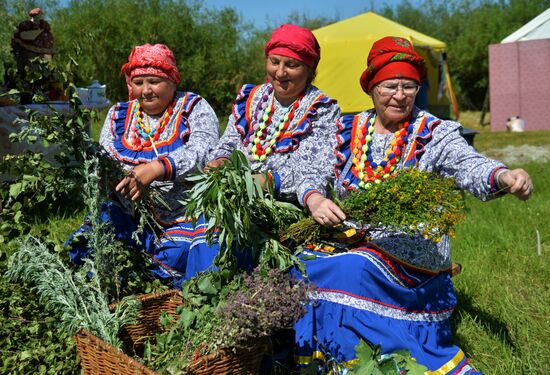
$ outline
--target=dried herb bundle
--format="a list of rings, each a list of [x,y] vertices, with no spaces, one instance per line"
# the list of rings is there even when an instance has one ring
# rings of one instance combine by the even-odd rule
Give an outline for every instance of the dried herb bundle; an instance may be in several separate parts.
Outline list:
[[[257,339],[271,335],[278,330],[291,327],[305,312],[305,305],[309,299],[308,294],[314,287],[292,278],[285,270],[275,269],[264,269],[257,267],[252,274],[240,273],[224,280],[225,275],[219,271],[210,273],[214,278],[196,277],[196,282],[203,291],[202,295],[184,290],[183,295],[186,302],[179,309],[179,319],[174,323],[168,316],[164,317],[169,331],[157,335],[155,345],[147,343],[144,357],[147,366],[160,372],[185,373],[185,368],[197,357],[209,354],[221,348],[246,347],[254,344]],[[205,300],[205,295],[216,296]]]
[[[254,339],[268,336],[283,328],[292,328],[293,324],[301,318],[306,312],[305,304],[309,301],[308,293],[314,289],[311,285],[295,279],[289,274],[281,270],[275,269],[268,270],[262,274],[258,268],[252,275],[244,275],[242,287],[229,293],[225,302],[216,313],[224,323],[221,327],[218,334],[223,340],[226,346],[234,346],[245,345]]]

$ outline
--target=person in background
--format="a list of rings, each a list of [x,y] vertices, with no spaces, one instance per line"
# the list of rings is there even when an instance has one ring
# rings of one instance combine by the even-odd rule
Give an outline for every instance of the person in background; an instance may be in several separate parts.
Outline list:
[[[194,227],[190,219],[184,217],[185,207],[179,202],[184,198],[188,187],[184,180],[186,176],[202,169],[206,161],[206,156],[219,139],[219,125],[216,115],[206,100],[191,92],[176,92],[180,77],[173,52],[166,46],[161,44],[134,46],[127,62],[122,68],[128,88],[130,101],[115,104],[108,112],[100,137],[100,144],[109,157],[117,162],[127,175],[115,183],[110,199],[102,205],[102,219],[111,222],[117,239],[138,248],[131,234],[136,230],[139,219],[134,213],[134,202],[141,199],[150,190],[160,194],[167,206],[159,203],[149,207],[149,213],[162,227],[156,242],[153,230],[146,230],[141,237],[142,247],[149,255],[154,267],[153,273],[158,277],[172,281],[176,288],[185,280],[208,268],[217,252],[216,248],[206,246],[204,234],[206,225],[201,217]],[[91,224],[87,222],[69,239],[71,259],[79,265],[91,250],[84,241],[73,241],[75,236],[89,229]]]
[[[313,33],[308,29],[285,23],[273,32],[270,40],[265,44],[266,82],[258,85],[248,84],[242,86],[233,104],[232,111],[225,132],[210,158],[209,167],[215,167],[224,163],[233,150],[239,150],[249,157],[252,168],[261,182],[273,183],[275,194],[279,199],[297,202],[308,209],[314,216],[318,209],[317,200],[309,199],[314,195],[324,196],[332,173],[332,166],[336,161],[333,151],[336,144],[336,121],[340,114],[340,110],[335,100],[331,99],[312,84],[320,57],[320,47]]]
[[[65,89],[60,81],[59,74],[54,73],[51,64],[54,52],[54,40],[50,25],[43,17],[43,11],[39,8],[35,8],[28,12],[29,19],[19,22],[11,40],[11,49],[16,64],[15,69],[7,71],[4,78],[5,82],[4,91],[15,89],[19,91],[19,104],[29,104],[35,102],[35,94],[39,98],[38,103],[42,100],[49,101],[67,100]],[[38,71],[40,73],[38,77],[36,75]]]
[[[308,279],[317,287],[307,314],[295,325],[298,362],[305,366],[315,358],[331,359],[346,367],[356,358],[355,349],[361,339],[380,346],[384,355],[406,348],[417,362],[427,367],[430,374],[476,374],[463,351],[453,344],[450,319],[457,302],[450,275],[451,261],[448,236],[436,243],[422,237],[404,235],[388,229],[372,232],[370,241],[348,251],[332,255],[315,251],[306,251],[304,261]],[[522,169],[509,170],[504,164],[478,154],[460,135],[460,123],[442,120],[414,106],[414,100],[425,77],[425,65],[408,40],[397,37],[385,37],[374,43],[368,56],[367,66],[360,79],[361,88],[373,99],[374,108],[339,119],[337,136],[336,191],[339,198],[345,198],[350,191],[367,189],[407,168],[415,168],[455,179],[458,187],[483,200],[501,196],[508,193],[526,201],[531,195],[533,186],[529,175]],[[309,201],[316,200],[315,220],[327,226],[339,224],[346,215],[331,200],[314,192]]]

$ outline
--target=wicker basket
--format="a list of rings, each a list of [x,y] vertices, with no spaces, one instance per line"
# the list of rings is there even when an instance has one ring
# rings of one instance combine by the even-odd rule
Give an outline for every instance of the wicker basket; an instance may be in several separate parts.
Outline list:
[[[158,374],[111,345],[98,338],[85,329],[81,329],[74,337],[80,358],[80,363],[84,375],[101,375],[105,374],[130,375],[158,375]],[[263,356],[268,350],[268,340],[258,340],[255,345],[245,348],[235,348],[221,349],[211,354],[197,358],[194,362],[182,371],[183,374],[194,375],[219,375],[223,374],[244,375],[258,374]]]
[[[198,358],[183,371],[184,374],[193,375],[220,375],[224,374],[241,375],[253,375],[259,373],[261,363],[264,354],[268,352],[268,345],[269,343],[267,339],[259,339],[253,346],[241,348],[226,348],[220,349],[213,353]]]
[[[157,375],[157,373],[149,369],[140,363],[134,360],[119,350],[101,340],[85,329],[81,329],[75,336],[75,341],[79,354],[81,367],[84,375],[109,375],[113,374],[128,375]]]
[[[178,290],[170,290],[165,292],[156,294],[147,294],[138,296],[138,300],[141,302],[141,306],[137,324],[124,326],[119,334],[120,338],[123,342],[125,352],[134,355],[142,356],[145,342],[148,339],[154,343],[156,333],[162,332],[162,328],[160,322],[160,316],[163,311],[167,312],[177,319],[176,308],[184,303]],[[114,310],[114,304],[109,307]]]
[[[143,295],[138,297],[142,304],[137,324],[124,326],[120,334],[124,347],[124,352],[115,348],[83,328],[74,336],[80,358],[81,366],[84,374],[106,374],[129,375],[139,374],[156,375],[158,374],[130,357],[126,354],[142,356],[145,338],[149,338],[154,342],[155,334],[162,331],[159,319],[161,312],[166,311],[176,317],[176,308],[183,303],[179,291],[168,291],[163,293]],[[247,348],[235,348],[221,349],[211,354],[198,358],[182,372],[187,374],[200,375],[233,374],[237,375],[252,374],[258,374],[263,354],[267,352],[268,346],[268,340],[264,339]]]

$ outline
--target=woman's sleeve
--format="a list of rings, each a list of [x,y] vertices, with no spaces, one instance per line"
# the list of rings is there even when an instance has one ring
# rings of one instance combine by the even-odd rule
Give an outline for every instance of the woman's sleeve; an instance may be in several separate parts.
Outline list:
[[[455,179],[458,187],[467,190],[482,200],[486,200],[495,197],[499,190],[499,186],[495,177],[499,170],[506,169],[506,166],[500,162],[486,157],[480,154],[471,146],[466,141],[460,134],[461,125],[455,122],[445,121],[434,129],[432,139],[426,146],[426,152],[421,161],[422,165],[425,159],[428,163],[424,163],[427,170],[434,171],[445,177],[451,177]]]
[[[241,150],[246,156],[247,152],[242,142],[242,138],[236,128],[235,124],[236,120],[234,116],[230,115],[226,128],[222,136],[217,145],[211,153],[208,160],[212,160],[227,157],[235,150]]]
[[[194,107],[188,117],[190,132],[189,138],[185,146],[177,149],[169,154],[167,158],[161,160],[165,168],[165,173],[166,179],[182,179],[190,172],[198,170],[204,167],[208,153],[214,148],[219,138],[219,123],[214,111],[205,99],[200,99]]]
[[[122,169],[127,171],[133,168],[131,165],[121,162],[114,156],[112,151],[114,148],[115,137],[113,125],[116,107],[116,105],[110,108],[107,114],[101,131],[100,136],[99,142],[106,155],[114,160],[116,160]]]
[[[101,131],[100,136],[99,142],[103,149],[110,150],[113,145],[115,138],[114,134],[112,133],[111,124],[115,109],[115,106],[112,106],[109,110],[107,114]]]
[[[336,144],[336,133],[337,129],[336,122],[340,115],[340,110],[336,102],[329,105],[319,106],[316,118],[312,119],[312,132],[301,140],[298,149],[290,154],[288,162],[278,170],[274,177],[276,183],[280,184],[280,194],[289,198],[297,198],[301,206],[306,206],[308,197],[317,192],[326,196],[328,184],[334,179],[333,174],[336,157],[334,151]]]

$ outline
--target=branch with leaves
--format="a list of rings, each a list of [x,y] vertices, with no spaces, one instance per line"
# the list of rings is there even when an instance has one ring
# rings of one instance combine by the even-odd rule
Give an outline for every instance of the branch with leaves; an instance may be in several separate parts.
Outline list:
[[[231,255],[231,250],[235,246],[238,251],[252,251],[254,261],[264,264],[272,264],[279,268],[287,268],[300,263],[289,250],[278,241],[277,233],[284,228],[304,217],[303,211],[292,204],[275,200],[272,187],[268,186],[265,192],[259,181],[253,177],[253,172],[245,155],[239,151],[234,151],[227,162],[221,166],[188,178],[194,185],[190,192],[189,197],[184,203],[187,216],[197,218],[202,215],[209,221],[206,234],[209,245],[218,240],[220,247],[220,255],[218,259],[218,263],[226,261]]]

